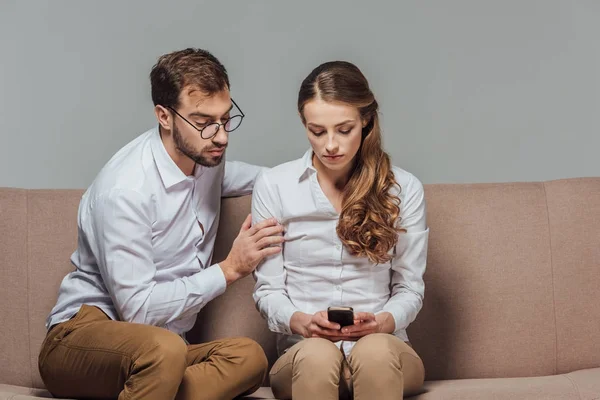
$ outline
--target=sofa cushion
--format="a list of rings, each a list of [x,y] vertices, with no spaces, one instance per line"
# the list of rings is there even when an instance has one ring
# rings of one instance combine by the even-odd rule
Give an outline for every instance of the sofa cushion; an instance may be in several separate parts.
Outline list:
[[[577,389],[581,400],[600,400],[600,368],[594,368],[590,369],[587,369],[575,371],[564,375],[570,379]]]
[[[43,389],[36,389],[27,387],[10,385],[0,384],[0,400],[20,400],[39,399],[43,399],[52,398],[52,395],[47,391]]]
[[[497,400],[529,399],[552,400],[596,400],[600,399],[600,368],[596,368],[573,372],[565,375],[523,378],[470,379],[426,382],[423,389],[424,393],[409,398],[416,400],[476,400],[490,398]],[[46,390],[4,385],[0,384],[0,400],[28,400],[50,398],[52,397]],[[275,399],[270,388],[264,387],[244,398],[249,400],[268,399]]]
[[[0,384],[0,400],[28,400],[54,398],[48,391],[41,389],[36,389],[25,387]],[[258,389],[256,392],[249,396],[243,398],[248,400],[269,399],[275,399],[270,388],[266,387]]]
[[[580,371],[565,375],[519,378],[472,379],[437,381],[426,382],[424,386],[425,393],[409,398],[416,400],[478,400],[482,399],[507,400],[519,399],[538,400],[595,400],[600,399],[600,368]]]
[[[256,392],[249,396],[243,398],[245,399],[252,400],[257,399],[255,400],[262,399],[276,399],[274,396],[270,387],[261,387],[263,388],[259,388]]]

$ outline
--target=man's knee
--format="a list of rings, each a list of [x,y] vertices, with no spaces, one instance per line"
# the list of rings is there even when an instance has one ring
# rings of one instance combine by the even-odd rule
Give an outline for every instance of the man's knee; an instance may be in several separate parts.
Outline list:
[[[138,369],[150,368],[157,369],[164,371],[164,376],[173,376],[173,379],[182,379],[186,366],[187,346],[181,337],[176,334],[165,329],[157,328],[149,330],[142,346],[140,346],[139,354],[135,362],[136,362]]]
[[[252,339],[244,338],[239,338],[239,346],[240,350],[246,357],[250,365],[250,369],[254,371],[261,376],[261,381],[265,377],[269,363],[262,347]]]
[[[242,380],[252,382],[252,385],[258,387],[262,384],[266,376],[268,368],[268,361],[262,348],[258,343],[251,339],[244,337],[225,339],[220,347],[216,352],[221,357],[225,358],[233,364],[237,365],[237,374],[239,374]]]

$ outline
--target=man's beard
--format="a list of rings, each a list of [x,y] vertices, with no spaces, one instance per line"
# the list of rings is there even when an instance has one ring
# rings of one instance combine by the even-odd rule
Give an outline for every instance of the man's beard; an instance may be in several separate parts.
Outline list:
[[[172,133],[176,148],[180,152],[191,159],[196,163],[206,167],[214,167],[220,164],[223,158],[224,152],[220,157],[215,157],[208,154],[204,154],[201,152],[197,152],[190,143],[183,138],[180,133],[176,126],[173,126],[173,130]],[[213,144],[213,147],[206,149],[208,151],[216,149],[220,149],[224,147]]]

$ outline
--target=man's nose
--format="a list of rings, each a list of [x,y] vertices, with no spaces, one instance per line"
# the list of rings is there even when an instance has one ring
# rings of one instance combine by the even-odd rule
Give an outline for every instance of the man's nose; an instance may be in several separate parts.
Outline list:
[[[224,146],[228,144],[228,132],[226,132],[223,125],[221,125],[215,136],[212,139],[213,143],[218,144],[216,145]]]

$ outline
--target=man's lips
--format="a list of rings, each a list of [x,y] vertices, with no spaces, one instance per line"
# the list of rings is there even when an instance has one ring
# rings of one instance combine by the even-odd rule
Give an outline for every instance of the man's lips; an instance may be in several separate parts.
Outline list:
[[[208,151],[211,154],[216,155],[220,155],[224,153],[225,149],[226,148],[221,148],[219,149],[212,149]]]

